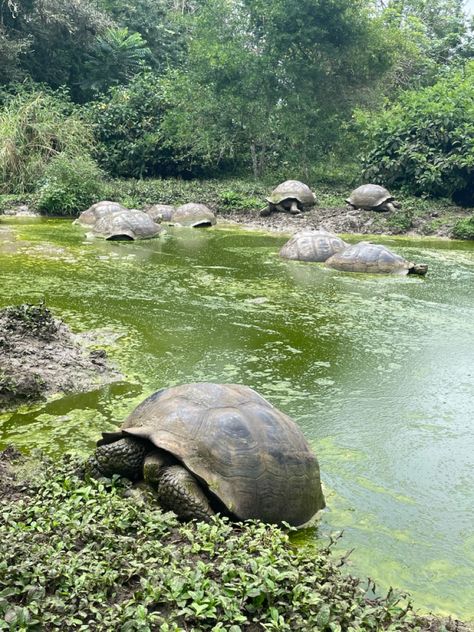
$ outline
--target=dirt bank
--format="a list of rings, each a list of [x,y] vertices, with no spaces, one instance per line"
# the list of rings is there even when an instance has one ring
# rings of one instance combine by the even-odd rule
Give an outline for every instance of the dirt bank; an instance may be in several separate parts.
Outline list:
[[[403,234],[419,236],[433,235],[439,238],[450,238],[454,222],[472,215],[469,211],[458,208],[450,213],[444,213],[434,210],[416,214],[410,211],[380,212],[357,210],[346,207],[327,207],[325,208],[316,208],[298,215],[292,215],[288,213],[274,213],[268,216],[261,217],[257,211],[238,211],[219,214],[222,219],[246,225],[253,228],[268,230],[285,233],[293,233],[297,231],[306,229],[323,228],[332,232],[350,234],[377,234],[398,235]]]
[[[42,399],[58,392],[69,393],[86,391],[101,385],[122,379],[121,375],[108,363],[105,350],[100,349],[87,349],[83,336],[73,334],[64,323],[54,318],[49,310],[42,304],[36,306],[26,304],[0,310],[0,350],[2,357],[0,369],[0,409],[14,407],[24,402]]]

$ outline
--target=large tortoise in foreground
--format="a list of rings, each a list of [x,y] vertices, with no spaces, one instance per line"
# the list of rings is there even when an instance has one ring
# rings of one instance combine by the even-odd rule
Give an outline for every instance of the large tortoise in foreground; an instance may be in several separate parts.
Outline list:
[[[143,479],[157,490],[158,499],[163,508],[173,510],[182,519],[207,519],[216,512],[238,520],[259,519],[268,523],[287,523],[297,526],[304,524],[325,506],[317,460],[296,424],[248,386],[228,384],[195,383],[158,390],[136,408],[125,421],[117,433],[103,433],[95,453],[88,461],[88,469],[94,476],[119,474],[134,480]]]
[[[336,235],[321,228],[317,230],[297,232],[284,244],[279,253],[282,258],[311,262],[323,262],[337,252],[346,248],[349,245]]]
[[[329,267],[342,271],[351,272],[382,273],[397,274],[401,275],[412,274],[425,275],[428,268],[427,264],[418,264],[408,261],[399,255],[393,252],[384,246],[368,242],[362,241],[336,253],[326,260],[325,265]]]
[[[269,215],[273,212],[288,212],[292,214],[299,214],[303,211],[307,210],[315,204],[315,196],[309,187],[305,184],[299,181],[293,180],[287,180],[276,187],[267,199],[268,207],[259,212],[261,216],[265,216]]]

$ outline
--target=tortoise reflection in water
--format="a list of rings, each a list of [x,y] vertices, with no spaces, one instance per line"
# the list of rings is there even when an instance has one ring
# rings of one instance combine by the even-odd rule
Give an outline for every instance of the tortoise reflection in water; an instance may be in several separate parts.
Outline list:
[[[259,519],[268,523],[287,523],[297,526],[304,524],[325,506],[317,460],[296,424],[250,388],[243,385],[196,383],[163,389],[150,396],[131,413],[118,432],[103,434],[95,453],[88,461],[87,468],[93,476],[120,474],[134,480],[143,479],[157,490],[158,499],[163,508],[172,510],[182,519],[208,520],[214,513],[223,513],[236,520]]]

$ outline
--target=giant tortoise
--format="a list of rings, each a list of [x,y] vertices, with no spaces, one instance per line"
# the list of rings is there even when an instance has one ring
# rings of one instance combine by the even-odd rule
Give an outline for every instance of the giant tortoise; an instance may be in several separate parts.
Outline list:
[[[127,209],[118,203],[106,200],[94,204],[85,211],[84,210],[73,223],[88,228],[93,226],[96,222],[98,220],[109,215],[121,212],[127,210]]]
[[[216,219],[214,214],[206,205],[198,203],[188,203],[178,207],[171,215],[170,223],[178,226],[195,227],[202,227],[211,226],[216,224]]]
[[[321,228],[320,229],[311,231],[302,231],[294,234],[289,241],[284,244],[279,253],[281,257],[293,260],[298,260],[312,262],[324,262],[335,253],[346,248],[348,244],[341,239],[336,235]]]
[[[278,211],[283,212],[288,212],[294,214],[299,214],[303,211],[307,210],[315,204],[315,196],[309,187],[305,184],[296,180],[287,180],[276,187],[267,199],[268,207],[259,212],[261,216],[266,216]]]
[[[412,274],[425,275],[429,266],[425,264],[416,264],[408,261],[399,255],[393,252],[384,246],[362,241],[336,253],[329,258],[324,264],[328,267],[347,272],[386,273],[397,274],[401,275]]]
[[[216,512],[238,520],[257,519],[270,523],[287,523],[297,526],[304,524],[325,506],[317,460],[297,425],[248,386],[234,384],[192,383],[159,390],[142,402],[126,419],[118,432],[104,433],[93,456],[88,460],[87,467],[92,476],[120,474],[135,481],[143,479],[154,487],[162,508],[174,510],[179,518],[207,520]]]
[[[167,223],[171,222],[173,214],[176,210],[174,206],[166,204],[154,204],[145,209],[145,211],[151,218],[154,222],[159,223]]]
[[[149,239],[157,236],[163,229],[157,224],[145,213],[139,210],[131,209],[112,214],[107,215],[97,220],[92,227],[91,235],[97,237],[101,237],[107,240],[128,240]]]
[[[399,207],[400,205],[384,186],[373,184],[366,184],[360,186],[351,192],[350,197],[346,201],[352,208],[359,209],[381,211],[395,211],[395,207]]]

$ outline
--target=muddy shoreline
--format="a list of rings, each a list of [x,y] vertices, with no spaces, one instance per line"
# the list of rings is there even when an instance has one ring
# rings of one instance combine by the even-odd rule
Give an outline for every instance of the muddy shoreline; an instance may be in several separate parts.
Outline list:
[[[373,234],[419,236],[430,236],[447,239],[451,238],[451,222],[438,221],[438,213],[435,211],[425,217],[411,218],[399,211],[395,213],[358,210],[345,207],[316,208],[298,215],[278,212],[267,216],[260,216],[258,212],[240,211],[218,213],[218,219],[244,225],[250,228],[288,234],[292,234],[299,231],[323,228],[331,232],[343,234]],[[432,229],[435,221],[437,229]],[[468,216],[468,212],[463,215]]]

